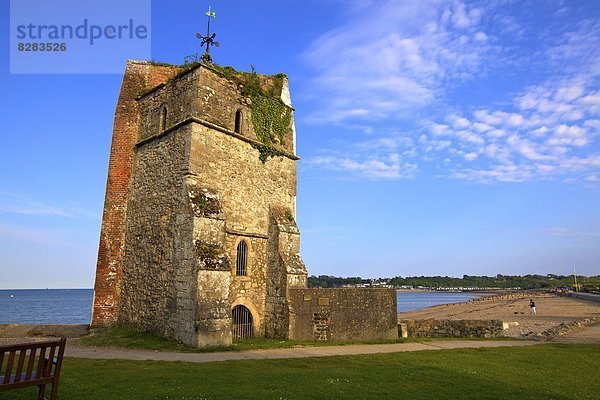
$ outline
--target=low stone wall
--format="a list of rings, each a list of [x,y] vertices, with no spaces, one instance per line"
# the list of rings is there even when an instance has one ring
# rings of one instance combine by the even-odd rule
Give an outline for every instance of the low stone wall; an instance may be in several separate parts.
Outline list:
[[[524,299],[528,299],[532,297],[536,296],[540,293],[521,291],[517,291],[515,292],[511,292],[501,293],[490,295],[483,295],[479,297],[472,298],[469,302],[484,302],[501,300]]]
[[[438,320],[429,319],[425,320],[401,320],[398,324],[398,337],[466,337],[489,338],[496,337],[499,333],[503,331],[503,322],[500,320]]]
[[[600,295],[596,294],[588,293],[574,293],[572,292],[567,294],[570,297],[585,300],[591,301],[600,302]]]
[[[289,289],[290,305],[290,323],[289,338],[299,340],[338,341],[392,339],[397,338],[397,314],[396,293],[394,289],[339,288],[341,289]]]
[[[574,321],[561,323],[554,327],[546,330],[540,333],[535,334],[531,333],[526,335],[526,337],[534,340],[541,341],[547,341],[553,339],[554,337],[562,335],[572,330],[573,329],[583,327],[600,321],[600,317],[596,316],[595,317],[591,317]]]

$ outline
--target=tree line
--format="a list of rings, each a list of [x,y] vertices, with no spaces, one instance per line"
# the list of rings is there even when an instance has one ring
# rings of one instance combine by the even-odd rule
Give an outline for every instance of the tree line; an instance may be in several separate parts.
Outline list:
[[[368,279],[357,277],[339,277],[324,275],[308,277],[308,286],[312,288],[332,288],[348,286],[367,285],[374,286],[389,285],[393,287],[411,287],[415,289],[419,287],[432,288],[495,288],[508,289],[512,288],[529,289],[549,289],[559,286],[574,287],[574,275],[556,275],[552,274],[542,275],[534,275],[530,274],[521,276],[503,275],[499,274],[493,277],[487,276],[475,276],[465,275],[461,278],[444,276],[423,276]],[[600,282],[600,275],[595,276],[577,276],[578,285],[585,290],[599,290]]]

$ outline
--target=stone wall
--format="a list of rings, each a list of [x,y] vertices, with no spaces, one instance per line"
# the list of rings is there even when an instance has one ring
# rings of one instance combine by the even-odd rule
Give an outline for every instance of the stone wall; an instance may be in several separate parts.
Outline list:
[[[288,289],[290,304],[290,323],[289,334],[290,339],[303,340],[315,340],[332,341],[393,339],[398,337],[397,324],[396,292],[392,289],[364,289],[354,288],[332,289],[296,289]]]
[[[297,288],[306,288],[307,274],[306,268],[300,256],[300,233],[294,218],[287,208],[273,205],[270,210],[270,217],[267,268],[266,298],[264,324],[265,336],[272,337],[285,338],[289,337],[289,294],[288,289]]]
[[[286,269],[274,265],[279,262],[278,253],[273,258],[269,259],[271,251],[279,251],[279,237],[273,237],[270,232],[272,208],[285,209],[290,219],[295,221],[296,171],[295,160],[281,156],[269,159],[263,163],[259,158],[259,153],[251,144],[225,132],[213,129],[200,123],[192,123],[193,131],[190,153],[190,173],[193,174],[198,186],[218,195],[225,222],[225,238],[222,245],[231,260],[230,271],[231,289],[229,295],[231,306],[242,305],[249,309],[254,319],[254,335],[281,336],[271,329],[264,327],[267,293],[282,293],[285,297],[285,285],[278,283],[286,280]],[[242,239],[248,246],[247,276],[235,276],[235,265],[237,246]],[[285,307],[277,309],[278,317],[285,322]],[[299,260],[299,245],[294,250]],[[304,278],[306,280],[306,271],[302,262]]]
[[[235,132],[235,119],[237,111],[241,112],[241,128],[238,134],[252,141],[260,142],[253,127],[252,118],[252,104],[250,99],[242,94],[238,85],[222,76],[214,69],[202,63],[182,70],[176,77],[165,84],[143,94],[140,99],[141,119],[141,139],[146,139],[178,124],[189,118],[194,118],[208,122],[231,132]],[[282,143],[271,143],[276,147],[289,154],[294,154],[295,135],[292,117],[288,132],[284,136]],[[284,78],[282,90],[285,104],[291,109],[287,79]],[[273,77],[258,75],[267,86],[273,83]],[[162,121],[162,109],[166,109],[166,121]]]
[[[187,159],[191,131],[186,127],[138,147],[127,212],[120,321],[141,329],[153,331],[189,343],[193,343],[196,306],[196,280],[195,271],[197,264],[193,242],[193,213],[185,181],[185,173],[188,163]]]
[[[145,140],[164,131],[191,117],[199,117],[199,112],[197,102],[200,69],[194,69],[168,82],[154,91],[152,91],[138,99],[141,118],[140,119],[140,131],[139,140]],[[164,108],[166,119],[162,121]]]
[[[400,320],[398,323],[398,331],[399,337],[466,337],[489,338],[495,337],[503,331],[503,322],[500,320],[437,320],[430,319],[426,320]]]
[[[226,250],[225,241],[226,234],[225,230],[226,222],[218,194],[205,188],[199,186],[195,175],[186,170],[186,187],[193,214],[193,240],[195,253],[189,256],[198,262],[197,277],[197,290],[196,294],[197,308],[195,319],[196,340],[194,344],[199,346],[231,344],[231,321],[229,296],[231,283],[231,271],[232,259]],[[187,129],[191,131],[192,127],[188,125]],[[189,147],[185,150],[189,154]]]
[[[134,147],[138,140],[139,118],[139,111],[136,99],[145,89],[163,83],[180,71],[180,67],[174,66],[157,65],[150,62],[129,60],[127,64],[116,108],[108,172],[96,271],[92,326],[107,326],[118,320],[122,269],[122,255],[125,239],[125,217],[134,160]]]
[[[219,194],[229,232],[241,234],[257,234],[266,237],[268,233],[270,206],[275,205],[287,208],[293,217],[295,216],[296,178],[296,166],[294,160],[281,156],[269,159],[264,163],[259,160],[259,152],[248,143],[228,134],[217,131],[201,124],[194,124],[190,160],[190,170],[197,175],[199,184]]]
[[[242,116],[241,134],[252,140],[259,141],[252,123],[252,101],[247,97],[243,96],[238,85],[219,75],[218,71],[208,66],[203,66],[200,76],[199,99],[200,118],[224,127],[230,131],[234,131],[235,113],[239,110]],[[278,148],[290,154],[294,154],[294,143],[295,139],[293,129],[293,116],[287,133],[284,137],[282,143],[276,142],[272,144]],[[283,102],[291,109],[291,104],[287,79],[283,78],[283,86],[280,95]],[[274,84],[274,76],[258,75],[263,87],[267,88]]]

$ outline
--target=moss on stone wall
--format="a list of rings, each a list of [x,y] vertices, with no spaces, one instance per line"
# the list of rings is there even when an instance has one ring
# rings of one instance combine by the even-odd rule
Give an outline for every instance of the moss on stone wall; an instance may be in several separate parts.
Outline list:
[[[221,213],[221,208],[218,196],[215,195],[206,190],[191,190],[189,194],[190,199],[192,206],[193,212],[196,217],[200,217],[204,216],[213,217]]]
[[[259,158],[264,164],[268,159],[270,157],[283,156],[287,154],[282,151],[271,145],[265,144],[251,143],[252,147],[259,151]]]
[[[251,118],[255,133],[262,146],[252,146],[260,152],[259,158],[264,163],[270,157],[280,156],[285,154],[274,147],[277,144],[284,145],[286,136],[291,130],[292,109],[280,99],[285,74],[278,74],[263,80],[252,67],[252,72],[240,72],[229,66],[224,67],[212,65],[216,72],[223,77],[237,84],[242,95],[249,97],[252,105],[252,113]]]
[[[229,261],[227,255],[222,246],[212,244],[199,241],[195,241],[196,254],[200,263],[200,269],[213,270],[229,270]]]

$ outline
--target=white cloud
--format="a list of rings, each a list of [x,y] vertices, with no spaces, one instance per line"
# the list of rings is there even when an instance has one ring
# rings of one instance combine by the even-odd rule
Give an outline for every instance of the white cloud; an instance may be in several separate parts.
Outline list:
[[[542,127],[535,129],[531,131],[531,134],[537,137],[541,137],[545,135],[549,130],[546,126],[542,126]]]
[[[430,129],[433,134],[437,135],[441,135],[446,134],[449,130],[449,126],[447,125],[435,123],[432,123]]]
[[[379,180],[413,179],[419,171],[417,164],[410,160],[418,155],[412,137],[392,133],[385,136],[356,143],[347,147],[345,151],[339,151],[323,150],[321,155],[304,159],[304,165],[311,169],[318,168],[343,173],[350,176]]]
[[[597,71],[600,66],[600,47],[598,43],[600,28],[600,19],[592,17],[581,21],[575,29],[566,29],[543,54],[543,59],[546,64],[551,63],[568,73],[578,72],[585,68],[588,71]]]
[[[88,218],[99,218],[98,214],[83,209],[76,204],[70,203],[64,204],[60,206],[55,205],[29,198],[29,197],[4,191],[0,191],[0,213],[39,216],[49,216],[69,218],[85,217]]]
[[[555,128],[554,135],[548,140],[548,144],[552,146],[574,146],[581,147],[587,145],[589,141],[587,134],[585,130],[578,126],[570,126],[565,124],[561,124]]]
[[[308,120],[316,123],[345,122],[355,119],[371,119],[392,118],[429,105],[443,92],[448,81],[459,81],[470,78],[482,68],[483,60],[493,51],[483,38],[485,34],[479,25],[483,11],[466,5],[461,1],[426,0],[417,2],[385,1],[370,9],[368,19],[361,13],[343,25],[323,35],[312,43],[304,54],[304,59],[315,69],[316,77],[311,84],[309,97],[319,104],[318,110],[308,116]]]
[[[478,122],[474,122],[473,124],[473,128],[479,132],[484,132],[492,130],[493,128],[492,126],[485,123]]]
[[[474,152],[470,152],[463,155],[463,156],[466,160],[471,161],[475,160],[478,156],[478,154]]]
[[[426,0],[419,2],[384,1],[369,9],[369,18],[358,12],[347,22],[314,41],[302,56],[314,69],[316,77],[309,88],[317,110],[308,116],[308,120],[319,123],[336,122],[345,126],[366,121],[372,128],[368,134],[380,137],[351,146],[362,154],[329,152],[325,158],[311,160],[329,169],[372,178],[395,178],[408,176],[418,168],[417,163],[441,163],[450,177],[485,183],[500,182],[524,182],[536,179],[569,179],[573,173],[578,180],[594,184],[598,171],[600,124],[600,32],[600,22],[591,19],[543,28],[521,23],[517,18],[507,14],[508,7],[502,2],[481,3],[486,9],[461,1]],[[398,143],[396,138],[381,136],[392,118],[400,122],[411,121],[407,126],[414,139],[410,144]],[[483,80],[482,93],[494,92],[491,105],[480,100],[477,78],[501,71],[494,78]],[[505,85],[502,79],[513,79],[528,83],[520,91],[513,82]],[[534,42],[527,38],[535,33],[539,34]],[[462,97],[462,87],[471,89]],[[504,86],[511,87],[511,92],[502,92]]]
[[[600,182],[600,178],[598,174],[592,174],[587,176],[586,175],[585,181],[588,182],[592,183],[596,183]]]
[[[470,125],[470,121],[467,119],[463,117],[455,117],[454,120],[453,124],[454,128],[458,128],[460,129],[468,127]]]
[[[413,163],[403,161],[401,157],[398,153],[390,153],[383,156],[378,155],[365,157],[359,156],[352,157],[347,155],[339,156],[327,156],[315,157],[306,161],[309,166],[313,168],[324,168],[329,170],[346,172],[356,176],[377,180],[382,179],[413,179],[418,171],[418,166]]]
[[[474,37],[476,41],[484,42],[488,40],[488,35],[487,35],[483,32],[480,31],[476,33]]]
[[[482,183],[511,182],[524,182],[530,180],[533,174],[529,168],[521,168],[514,165],[498,165],[490,169],[465,169],[451,173],[451,177],[463,180],[472,181]]]
[[[539,85],[529,87],[515,97],[512,104],[504,104],[503,109],[481,108],[472,112],[472,117],[453,114],[445,119],[451,124],[430,123],[428,130],[438,137],[443,136],[452,141],[452,152],[456,157],[457,169],[451,174],[455,178],[489,183],[494,181],[519,182],[540,178],[546,179],[570,173],[588,173],[578,176],[580,180],[595,184],[594,178],[588,179],[583,176],[596,176],[599,157],[597,144],[600,133],[600,109],[594,109],[597,80],[586,73],[561,79],[551,79]],[[460,170],[460,159],[468,159],[471,163],[468,170]],[[435,150],[435,146],[427,145],[425,152]],[[514,112],[510,110],[519,108],[520,112]],[[425,138],[424,143],[434,139]],[[476,158],[470,154],[478,154]]]
[[[570,228],[562,227],[550,227],[548,228],[544,228],[538,229],[538,232],[546,234],[549,234],[553,236],[568,237],[600,237],[600,232],[594,231],[587,231],[575,230]]]
[[[454,131],[454,136],[465,142],[466,142],[479,145],[484,144],[484,139],[480,136],[470,131],[464,130]]]

